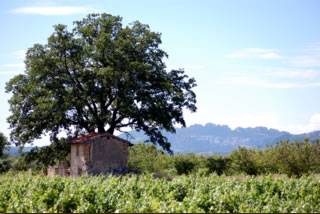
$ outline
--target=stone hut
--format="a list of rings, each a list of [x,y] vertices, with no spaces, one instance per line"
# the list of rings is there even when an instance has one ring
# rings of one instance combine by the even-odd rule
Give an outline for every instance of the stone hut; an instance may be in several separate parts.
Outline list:
[[[111,134],[107,133],[92,133],[75,139],[71,142],[70,165],[70,176],[90,175],[94,175],[110,173],[122,173],[127,170],[128,154],[128,146],[132,144],[127,141]]]

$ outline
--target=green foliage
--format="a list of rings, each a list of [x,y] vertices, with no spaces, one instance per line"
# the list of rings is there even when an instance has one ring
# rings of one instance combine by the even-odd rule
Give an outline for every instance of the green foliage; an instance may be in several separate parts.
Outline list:
[[[4,151],[6,147],[9,144],[7,139],[4,134],[0,132],[0,158],[4,155]]]
[[[178,175],[187,174],[188,174],[193,171],[193,170],[195,167],[195,163],[186,156],[180,155],[174,159],[174,166]]]
[[[56,25],[53,33],[46,44],[36,44],[26,52],[26,73],[15,76],[7,83],[6,91],[13,94],[9,101],[11,114],[8,120],[11,130],[11,140],[17,144],[29,143],[47,133],[54,137],[63,131],[67,132],[71,137],[83,132],[89,133],[94,131],[111,133],[124,127],[129,127],[138,131],[144,131],[150,138],[150,142],[157,143],[166,150],[170,152],[170,144],[160,131],[174,132],[176,123],[185,126],[183,115],[184,108],[196,112],[196,97],[193,89],[196,85],[195,79],[186,76],[183,69],[167,71],[164,61],[168,54],[159,48],[162,34],[151,31],[148,25],[144,25],[137,21],[127,26],[122,26],[122,17],[104,14],[92,14],[80,21],[76,21],[72,30],[68,31],[67,27],[63,25]]]
[[[304,174],[312,172],[314,170],[319,169],[320,165],[320,146],[319,142],[312,144],[307,140],[304,142],[298,142],[290,143],[287,141],[283,141],[279,143],[276,147],[272,149],[276,163],[279,171],[287,174],[290,176],[300,176]]]
[[[187,174],[191,173],[201,175],[207,175],[211,173],[231,175],[244,174],[252,175],[281,173],[291,176],[301,176],[305,174],[316,173],[320,173],[320,141],[311,143],[307,140],[304,142],[292,142],[284,141],[272,147],[260,150],[244,148],[240,148],[229,155],[225,156],[205,156],[190,154],[180,154],[171,156],[157,149],[153,146],[141,145],[135,145],[130,149],[129,164],[130,168],[137,168],[141,172],[166,174],[168,176]]]
[[[17,157],[11,157],[10,160],[11,166],[10,170],[15,171],[25,171],[29,169],[35,169],[38,167],[36,166],[35,166],[33,162],[26,162],[25,158],[24,156],[21,156]]]
[[[230,157],[232,161],[232,164],[235,170],[241,172],[243,172],[249,175],[257,175],[258,171],[258,168],[256,160],[255,161],[256,155],[256,151],[245,148],[239,148],[239,149],[231,153]]]
[[[320,211],[320,187],[319,176],[307,176],[299,178],[289,178],[284,176],[234,177],[217,176],[213,175],[204,177],[193,175],[177,177],[170,181],[163,179],[155,179],[152,175],[113,177],[84,177],[74,178],[34,176],[28,173],[23,173],[14,174],[10,173],[0,176],[0,212],[28,213],[51,212],[69,213],[74,212],[81,213],[140,212],[178,212],[243,213],[287,213],[291,212],[310,213]]]
[[[286,174],[290,176],[301,176],[305,174],[312,173],[318,173],[320,168],[320,142],[318,141],[311,144],[307,139],[303,142],[294,142],[284,141],[280,142],[274,146],[265,149],[260,151],[251,149],[241,148],[234,152],[230,156],[231,160],[233,169],[237,172],[244,172],[247,174],[252,175],[270,173],[281,173]]]
[[[7,159],[1,159],[0,157],[0,173],[7,172],[11,167],[11,161],[10,163],[9,159],[5,158]]]
[[[229,159],[221,157],[209,157],[207,160],[206,166],[208,169],[209,173],[213,173],[214,172],[218,174],[216,175],[221,175],[226,171],[229,160]]]
[[[64,138],[60,139],[55,138],[49,146],[40,147],[36,147],[31,150],[30,152],[26,153],[24,157],[19,161],[24,161],[26,166],[24,167],[30,168],[46,170],[48,166],[57,164],[58,162],[66,160],[69,156],[70,150],[70,146],[69,139]]]
[[[6,172],[7,171],[11,168],[11,164],[6,154],[4,154],[4,152],[6,148],[9,144],[7,139],[4,134],[0,132],[0,173]]]
[[[129,152],[128,165],[131,170],[146,173],[165,173],[165,170],[169,168],[170,166],[170,157],[163,152],[162,150],[158,150],[155,145],[148,144],[144,144],[140,143],[142,144],[135,144],[134,146],[130,147],[129,148]]]

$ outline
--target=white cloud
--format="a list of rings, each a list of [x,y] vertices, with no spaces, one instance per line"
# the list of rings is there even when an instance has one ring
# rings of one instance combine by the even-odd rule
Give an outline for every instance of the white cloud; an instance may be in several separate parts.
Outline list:
[[[203,70],[207,67],[203,64],[198,63],[200,62],[189,62],[191,61],[185,62],[181,61],[177,62],[173,62],[169,60],[171,59],[165,59],[165,64],[166,62],[167,68],[168,70],[177,69],[183,69],[187,71],[198,71]]]
[[[22,50],[16,50],[9,54],[10,55],[14,58],[13,63],[9,63],[0,65],[0,75],[15,75],[23,72],[25,68],[25,63],[23,63],[23,61],[25,58],[26,50],[24,49],[20,49]]]
[[[250,86],[266,88],[281,89],[301,88],[314,87],[320,87],[320,81],[318,82],[276,82],[271,80],[255,78],[256,77],[233,77],[235,78],[231,78],[228,80],[223,81],[223,84],[232,85],[239,85]]]
[[[256,71],[259,71],[259,75],[262,75],[266,77],[277,78],[281,78],[300,79],[312,79],[320,77],[320,70],[315,69],[311,69],[286,67],[272,67],[268,68],[255,68]]]
[[[320,67],[320,43],[315,43],[308,45],[303,51],[302,49],[302,53],[292,57],[289,57],[287,61],[288,64],[293,66],[300,67],[307,67],[309,68]]]
[[[272,74],[275,76],[290,78],[297,78],[310,79],[318,77],[320,77],[320,73],[319,71],[311,70],[304,70],[296,71],[289,70],[284,72],[279,72]]]
[[[311,129],[312,130],[320,130],[320,113],[315,113],[317,114],[312,115],[312,117],[311,117],[309,122],[309,126]]]
[[[16,59],[20,60],[24,60],[25,58],[25,57],[27,50],[25,49],[20,49],[22,50],[17,50],[12,53],[12,54]]]
[[[228,74],[219,80],[220,84],[227,85],[248,86],[260,88],[284,89],[303,88],[320,87],[320,70],[318,69],[301,68],[289,67],[270,67],[255,66],[247,68],[248,70],[241,69],[236,72],[232,71],[228,71]]]
[[[8,68],[24,68],[25,66],[25,64],[23,63],[15,63],[11,64],[4,64],[3,67]]]
[[[273,59],[277,59],[281,58],[281,57],[278,51],[273,49],[252,48],[251,48],[246,48],[238,50],[237,50],[230,54],[228,57],[233,58],[242,59],[246,58],[263,59],[269,60]]]
[[[317,54],[312,54],[299,56],[293,57],[293,58],[289,60],[289,64],[298,67],[320,67],[320,52],[317,56]]]
[[[0,71],[0,76],[4,76],[2,75],[6,76],[10,76],[20,74],[24,72],[21,71]]]
[[[95,12],[96,10],[92,8],[83,6],[34,6],[32,7],[23,7],[17,8],[11,11],[12,13],[17,14],[23,14],[42,15],[48,16],[61,15],[67,15],[84,14],[92,12]]]
[[[279,54],[279,50],[275,49],[252,48],[245,48],[237,50],[236,50],[232,53],[228,55],[228,57],[233,58],[237,58],[242,59],[246,58],[267,59],[283,59],[283,62],[289,65],[295,66],[298,67],[319,67],[320,65],[320,43],[312,43],[307,46],[303,49],[299,51],[300,52],[293,56],[282,56]]]
[[[79,1],[80,0],[19,0],[23,3],[28,3],[40,5],[56,5],[58,3],[71,3]]]
[[[298,124],[294,125],[284,126],[283,129],[295,134],[299,134],[306,133],[314,131],[319,131],[320,129],[320,113],[316,113],[312,115],[311,116],[308,121],[304,124]]]
[[[187,65],[183,67],[187,70],[198,70],[196,71],[201,70],[205,69],[205,66],[203,65],[199,65],[193,64],[195,65]]]

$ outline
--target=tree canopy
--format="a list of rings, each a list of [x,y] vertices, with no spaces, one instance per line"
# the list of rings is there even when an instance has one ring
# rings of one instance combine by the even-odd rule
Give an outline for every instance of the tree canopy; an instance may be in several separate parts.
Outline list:
[[[74,26],[71,31],[64,25],[56,25],[46,44],[36,44],[27,51],[25,63],[26,67],[24,74],[17,75],[6,84],[6,91],[13,94],[9,101],[11,114],[8,119],[11,129],[11,140],[19,145],[29,143],[47,133],[54,137],[64,130],[70,136],[76,136],[81,133],[100,132],[108,132],[112,134],[117,130],[122,131],[125,126],[143,132],[150,137],[150,141],[161,146],[166,150],[170,152],[170,144],[161,131],[175,132],[175,125],[186,125],[183,116],[183,110],[188,108],[192,112],[196,111],[196,96],[192,89],[196,86],[195,79],[187,77],[183,69],[167,71],[164,59],[168,57],[167,53],[160,48],[161,40],[161,34],[150,30],[149,26],[137,21],[123,27],[121,17],[107,14],[91,14],[82,20],[74,22]]]

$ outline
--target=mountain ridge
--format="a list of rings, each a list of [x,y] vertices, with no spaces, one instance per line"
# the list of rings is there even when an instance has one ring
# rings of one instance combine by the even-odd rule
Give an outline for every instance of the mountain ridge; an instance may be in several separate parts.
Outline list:
[[[280,131],[276,129],[261,126],[244,128],[240,127],[233,129],[226,125],[219,125],[212,123],[208,123],[204,125],[195,124],[185,128],[177,128],[175,134],[169,133],[164,131],[163,133],[171,143],[172,150],[176,153],[188,153],[211,154],[217,153],[218,154],[227,154],[240,147],[255,148],[261,149],[262,148],[273,145],[282,140],[288,140],[292,141],[297,140],[301,141],[308,137],[311,140],[320,139],[320,130],[302,134],[292,134],[286,131]],[[129,140],[135,143],[147,140],[147,137],[141,132],[132,131],[128,133],[130,137],[124,134],[120,135],[120,136]]]

